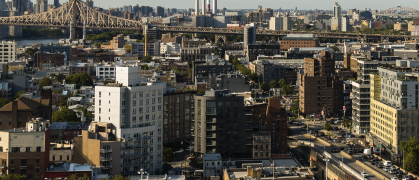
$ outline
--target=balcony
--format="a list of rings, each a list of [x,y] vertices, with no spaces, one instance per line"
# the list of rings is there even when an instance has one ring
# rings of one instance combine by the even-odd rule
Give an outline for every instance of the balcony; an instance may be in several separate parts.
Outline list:
[[[206,123],[217,123],[217,119],[213,118],[215,119],[208,119],[207,118]]]
[[[100,153],[111,153],[112,151],[112,149],[100,149]]]
[[[112,159],[112,157],[100,157],[100,161],[111,161]]]
[[[207,126],[206,131],[216,131],[217,130],[216,127],[208,128]]]
[[[206,135],[207,138],[217,138],[216,135],[217,134],[214,134],[210,135]]]
[[[150,154],[147,152],[145,153],[140,154],[138,153],[129,153],[121,155],[121,158],[129,158],[142,157],[147,156]]]
[[[216,142],[212,142],[210,143],[206,143],[206,146],[217,146],[217,143]]]

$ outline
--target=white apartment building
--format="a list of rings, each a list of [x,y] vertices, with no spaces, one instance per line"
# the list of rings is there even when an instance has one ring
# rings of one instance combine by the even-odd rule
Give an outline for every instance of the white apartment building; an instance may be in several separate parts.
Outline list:
[[[132,50],[132,52],[130,53],[126,53],[125,55],[126,57],[137,56],[140,58],[144,57],[145,43],[138,43],[130,41],[131,42],[126,42],[126,45],[130,44],[129,45],[131,46]],[[148,43],[147,48],[147,54],[153,56],[159,56],[160,54],[160,43],[159,41],[155,41],[157,42]],[[124,46],[126,47],[128,46]]]
[[[171,42],[167,43],[161,43],[160,46],[160,54],[176,54],[180,53],[180,50],[181,46],[179,44]]]
[[[165,83],[149,83],[141,78],[141,69],[138,65],[129,67],[116,67],[116,83],[103,86],[95,86],[95,121],[112,123],[114,127],[112,134],[122,141],[121,146],[121,164],[125,164],[121,168],[121,173],[126,174],[131,172],[135,173],[141,169],[143,169],[152,174],[162,170],[162,166],[163,132],[162,119],[163,91],[166,85]],[[139,158],[141,162],[134,161]]]
[[[99,63],[101,64],[97,64],[96,69],[96,75],[98,79],[113,78],[116,76],[116,69],[114,64],[107,64]]]
[[[0,63],[6,63],[17,60],[16,59],[16,48],[17,44],[15,42],[7,41],[2,41],[0,44]]]

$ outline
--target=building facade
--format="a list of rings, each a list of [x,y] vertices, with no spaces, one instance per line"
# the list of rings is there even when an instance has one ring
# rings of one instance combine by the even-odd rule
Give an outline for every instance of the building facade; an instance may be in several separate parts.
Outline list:
[[[15,61],[17,56],[16,55],[17,44],[14,42],[10,42],[2,41],[0,44],[0,63],[7,63],[13,61]]]
[[[113,124],[114,128],[113,133],[117,139],[122,139],[123,142],[127,142],[127,146],[135,146],[136,148],[123,150],[125,155],[120,156],[124,162],[131,162],[133,164],[124,168],[122,173],[135,172],[142,168],[153,174],[162,170],[163,129],[162,122],[163,117],[162,113],[163,109],[163,91],[165,87],[165,83],[159,83],[143,82],[141,76],[141,70],[139,66],[134,66],[130,67],[116,67],[116,83],[111,83],[105,86],[95,86],[95,121],[100,122],[108,122]],[[141,157],[139,162],[132,162],[131,160],[131,156]]]
[[[194,95],[195,105],[195,120],[194,127],[196,128],[194,131],[194,151],[200,153],[220,153],[224,156],[241,157],[250,157],[252,150],[252,128],[253,118],[250,113],[250,118],[246,118],[243,106],[244,97],[242,97],[230,94],[228,90],[215,90],[213,91],[206,91],[205,95],[199,94]]]
[[[314,58],[304,58],[304,74],[300,74],[300,89],[299,96],[300,110],[305,114],[324,114],[327,116],[334,116],[343,113],[343,82],[341,81],[339,76],[334,75],[334,71],[335,61],[332,57],[330,53],[326,51],[322,51],[318,57]]]

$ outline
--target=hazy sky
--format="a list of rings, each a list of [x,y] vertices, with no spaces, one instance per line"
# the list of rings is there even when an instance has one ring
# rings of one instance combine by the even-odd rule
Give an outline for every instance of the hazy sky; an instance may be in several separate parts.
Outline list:
[[[360,9],[368,8],[375,9],[380,9],[384,10],[395,6],[410,7],[415,9],[419,9],[419,4],[417,0],[347,0],[343,1],[329,0],[218,0],[218,9],[225,7],[228,9],[256,9],[259,4],[264,8],[269,8],[278,9],[280,8],[285,9],[296,8],[305,10],[314,9],[321,9],[332,10],[334,2],[338,2],[342,6],[342,10],[355,8]],[[187,8],[194,8],[194,4],[195,0],[93,0],[95,5],[103,8],[114,7],[120,7],[124,5],[137,5],[135,4],[150,6],[154,8],[158,6],[182,9]],[[60,0],[61,3],[68,0]],[[49,0],[50,4],[54,0]],[[201,4],[202,0],[200,0]]]

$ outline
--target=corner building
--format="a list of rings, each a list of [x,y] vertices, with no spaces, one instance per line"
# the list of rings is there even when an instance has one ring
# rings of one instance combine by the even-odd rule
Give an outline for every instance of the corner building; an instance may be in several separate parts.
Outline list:
[[[163,90],[165,87],[165,83],[155,83],[143,81],[141,77],[141,70],[139,66],[133,66],[131,67],[116,67],[116,83],[95,87],[95,121],[98,122],[112,123],[112,127],[110,131],[118,140],[122,141],[121,146],[121,164],[132,164],[129,166],[125,166],[120,169],[122,174],[128,175],[137,174],[138,170],[143,169],[152,174],[162,171],[162,148],[163,140],[162,114]],[[141,161],[133,161],[138,157]],[[128,146],[133,148],[124,148]]]

